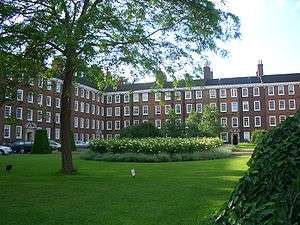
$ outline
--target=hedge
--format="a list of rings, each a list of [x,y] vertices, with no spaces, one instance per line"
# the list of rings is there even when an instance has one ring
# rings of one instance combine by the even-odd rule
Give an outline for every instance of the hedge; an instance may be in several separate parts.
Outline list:
[[[149,138],[145,139],[116,139],[100,140],[96,140],[92,141],[90,147],[93,152],[100,153],[141,153],[148,154],[171,153],[169,154],[178,153],[187,153],[208,151],[222,145],[224,143],[218,138]]]
[[[47,154],[51,153],[51,150],[49,144],[47,133],[47,131],[43,129],[37,129],[35,133],[35,137],[31,153],[34,154]]]

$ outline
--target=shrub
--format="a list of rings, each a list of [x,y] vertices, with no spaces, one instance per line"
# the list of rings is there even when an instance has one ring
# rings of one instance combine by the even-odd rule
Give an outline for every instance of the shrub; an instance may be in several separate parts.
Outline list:
[[[171,153],[169,154],[178,153],[186,153],[208,151],[222,145],[222,141],[218,138],[149,138],[145,139],[116,139],[100,140],[96,140],[92,141],[90,147],[92,151],[99,153],[106,153],[110,152],[115,153],[129,153],[127,152],[136,153],[152,154],[165,153]]]
[[[157,137],[161,136],[160,130],[154,126],[154,124],[147,122],[136,125],[133,125],[129,127],[121,129],[120,137],[125,138],[142,138],[153,137]]]
[[[239,181],[229,199],[221,210],[217,214],[214,220],[214,224],[220,224],[234,225],[243,224],[260,225],[264,224],[269,225],[295,225],[299,224],[300,218],[300,125],[300,110],[293,118],[288,118],[276,128],[265,134],[254,150],[252,157],[248,163],[249,168],[245,175]]]
[[[51,153],[51,150],[49,144],[47,133],[47,131],[42,129],[38,129],[37,131],[36,129],[34,143],[32,149],[32,154],[47,154]]]
[[[257,144],[261,142],[264,136],[267,132],[266,130],[254,130],[252,133],[251,141],[252,143]]]

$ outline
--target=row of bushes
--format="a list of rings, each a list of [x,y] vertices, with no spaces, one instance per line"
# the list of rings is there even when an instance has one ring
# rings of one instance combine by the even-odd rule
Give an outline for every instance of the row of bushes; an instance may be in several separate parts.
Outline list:
[[[149,138],[145,139],[116,139],[100,140],[96,140],[92,141],[90,147],[93,152],[100,153],[109,153],[107,152],[116,153],[142,153],[147,154],[170,153],[187,153],[208,151],[222,145],[222,141],[218,138],[175,138],[177,139],[169,138]]]

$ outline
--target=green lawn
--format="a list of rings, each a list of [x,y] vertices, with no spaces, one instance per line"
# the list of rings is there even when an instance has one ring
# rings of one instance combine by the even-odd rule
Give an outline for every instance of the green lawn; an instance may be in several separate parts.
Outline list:
[[[203,225],[202,220],[219,208],[228,197],[234,185],[243,174],[249,157],[238,157],[224,160],[162,163],[112,163],[80,160],[76,156],[75,163],[80,174],[73,176],[62,176],[57,173],[60,164],[59,155],[54,154],[50,155],[14,155],[0,158],[0,224],[11,225],[81,225],[85,224],[96,225]],[[9,163],[14,164],[14,170],[8,174],[4,172],[4,166]],[[134,179],[129,176],[130,168],[135,168],[138,176]]]

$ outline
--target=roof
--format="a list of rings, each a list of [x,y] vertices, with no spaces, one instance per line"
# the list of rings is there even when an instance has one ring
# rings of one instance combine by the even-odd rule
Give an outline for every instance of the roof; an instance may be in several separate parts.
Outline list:
[[[261,83],[260,79],[256,76],[251,76],[247,77],[237,77],[227,78],[213,79],[207,80],[204,84],[203,80],[197,79],[199,80],[194,80],[191,86],[203,86],[203,85],[207,86],[230,85],[246,84],[250,84]],[[300,73],[294,73],[290,74],[284,74],[266,75],[262,76],[262,83],[270,83],[291,82],[295,82],[300,81]],[[109,87],[106,91],[110,92],[119,91],[131,91],[144,90],[155,89],[155,82],[150,82],[146,83],[142,83],[124,84],[115,89]],[[163,88],[174,88],[173,82],[166,82]],[[178,87],[188,87],[188,86],[185,81],[181,81],[178,85]]]

